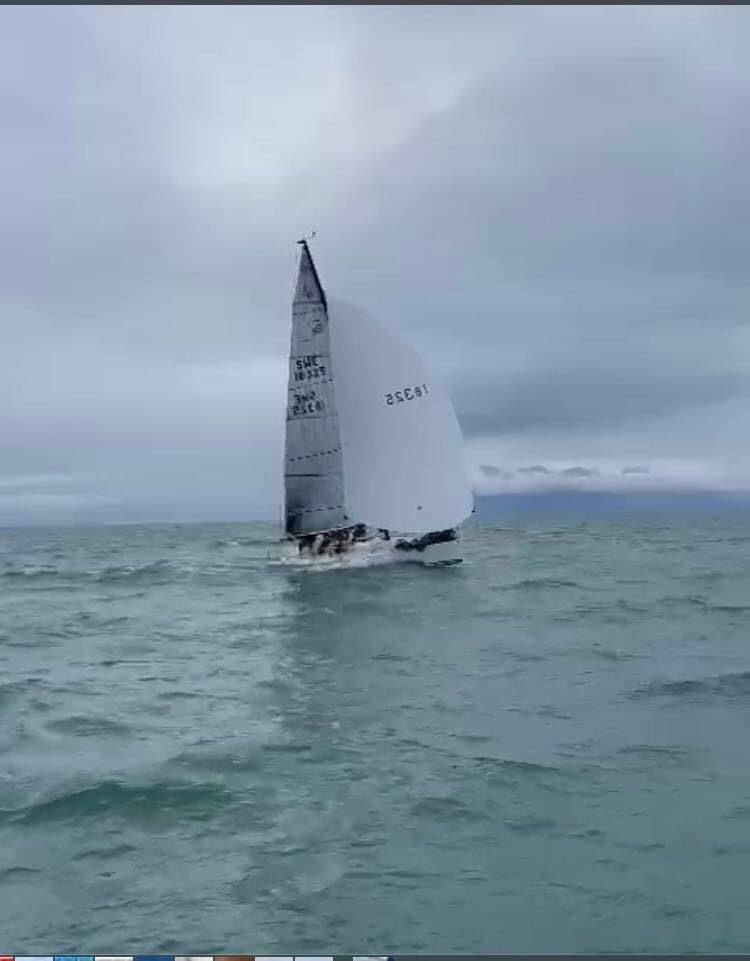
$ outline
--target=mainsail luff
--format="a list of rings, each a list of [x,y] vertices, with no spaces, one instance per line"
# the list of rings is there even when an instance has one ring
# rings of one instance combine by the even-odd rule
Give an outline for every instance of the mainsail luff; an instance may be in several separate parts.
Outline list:
[[[303,240],[297,281],[293,304],[289,365],[285,455],[285,527],[287,533],[295,536],[347,526],[343,476],[342,447],[331,360],[329,321],[327,303],[307,242]]]

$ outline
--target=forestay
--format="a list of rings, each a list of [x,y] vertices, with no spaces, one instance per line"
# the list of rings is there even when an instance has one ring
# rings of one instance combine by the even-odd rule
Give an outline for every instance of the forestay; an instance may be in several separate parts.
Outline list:
[[[330,307],[331,352],[336,378],[336,388],[344,462],[345,499],[348,516],[371,525],[405,533],[435,531],[457,526],[472,512],[472,495],[466,478],[461,431],[451,402],[445,390],[434,380],[417,351],[401,341],[382,324],[340,303]]]
[[[345,515],[341,444],[330,352],[329,321],[326,299],[306,243],[303,242],[299,271],[293,304],[288,386],[285,456],[285,509],[287,534],[298,535],[346,526],[348,521]]]

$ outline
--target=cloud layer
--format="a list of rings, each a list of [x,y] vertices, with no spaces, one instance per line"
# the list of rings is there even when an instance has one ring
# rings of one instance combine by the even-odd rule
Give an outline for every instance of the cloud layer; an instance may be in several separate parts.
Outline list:
[[[0,256],[0,524],[41,519],[172,516],[177,506],[188,516],[278,516],[285,369],[296,238],[316,228],[316,254],[326,288],[389,321],[421,348],[452,390],[467,438],[466,459],[478,491],[565,489],[749,489],[746,428],[750,418],[750,342],[746,264],[750,151],[750,74],[745,49],[750,13],[742,7],[428,7],[11,7],[0,9]]]

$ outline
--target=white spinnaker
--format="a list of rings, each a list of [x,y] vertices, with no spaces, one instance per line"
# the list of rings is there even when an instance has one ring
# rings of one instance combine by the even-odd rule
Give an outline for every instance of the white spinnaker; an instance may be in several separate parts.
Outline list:
[[[434,380],[419,354],[377,321],[339,302],[329,306],[332,362],[336,373],[336,392],[343,453],[345,498],[348,517],[371,525],[405,533],[435,531],[457,526],[471,513],[473,500],[465,470],[461,432],[452,403],[445,390]]]
[[[303,245],[293,305],[289,366],[285,456],[285,525],[287,533],[297,535],[343,527],[348,523],[344,499],[341,443],[330,351],[329,322],[326,300],[306,244]]]

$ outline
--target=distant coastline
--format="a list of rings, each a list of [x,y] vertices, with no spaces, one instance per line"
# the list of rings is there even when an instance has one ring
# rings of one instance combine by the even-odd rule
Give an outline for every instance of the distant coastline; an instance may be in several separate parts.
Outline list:
[[[484,522],[515,516],[533,515],[587,518],[642,513],[706,513],[750,510],[750,492],[680,491],[645,492],[548,492],[539,493],[514,493],[476,496],[474,521]],[[254,512],[245,498],[234,496],[224,498],[218,497],[210,504],[177,498],[110,504],[73,512],[64,511],[14,516],[11,511],[3,512],[0,499],[0,528],[75,527],[164,524],[259,523],[280,525],[280,517],[268,517]]]
[[[645,492],[568,492],[516,493],[476,496],[476,515],[481,521],[517,513],[527,513],[601,515],[641,512],[703,512],[750,509],[750,492],[681,491]]]

